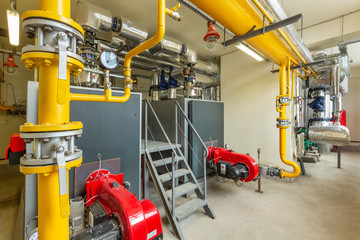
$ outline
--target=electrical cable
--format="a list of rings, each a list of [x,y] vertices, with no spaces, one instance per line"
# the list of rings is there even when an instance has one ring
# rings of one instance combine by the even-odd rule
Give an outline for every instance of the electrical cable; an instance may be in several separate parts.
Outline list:
[[[98,195],[94,195],[94,196],[87,200],[85,203],[86,204],[94,198],[99,196]]]

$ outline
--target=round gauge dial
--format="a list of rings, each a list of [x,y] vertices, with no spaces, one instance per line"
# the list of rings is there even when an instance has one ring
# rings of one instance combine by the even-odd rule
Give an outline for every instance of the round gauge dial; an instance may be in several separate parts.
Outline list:
[[[113,52],[109,51],[102,51],[99,57],[99,65],[104,69],[110,69],[108,70],[114,69],[117,67],[119,63],[117,55]]]
[[[32,231],[31,232],[27,240],[38,240],[38,229],[37,228]]]

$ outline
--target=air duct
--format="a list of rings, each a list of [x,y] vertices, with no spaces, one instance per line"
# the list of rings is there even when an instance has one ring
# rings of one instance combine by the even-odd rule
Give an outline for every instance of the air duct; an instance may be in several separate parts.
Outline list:
[[[116,27],[112,30],[119,36],[134,42],[140,42],[145,40],[148,36],[148,30],[144,27],[130,20],[123,17],[115,17],[113,22],[117,22]]]
[[[181,42],[176,40],[170,39],[167,37],[165,37],[161,42],[150,49],[149,50],[150,53],[154,56],[165,54],[172,56],[177,56],[181,54],[182,48],[182,44]]]

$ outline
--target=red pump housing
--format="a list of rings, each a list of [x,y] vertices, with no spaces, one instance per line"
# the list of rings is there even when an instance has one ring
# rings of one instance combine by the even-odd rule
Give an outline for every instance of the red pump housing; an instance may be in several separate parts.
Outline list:
[[[149,240],[162,239],[163,232],[162,227],[160,214],[152,202],[146,199],[140,201],[129,191],[123,186],[123,174],[115,175],[106,170],[99,170],[92,173],[88,178],[85,187],[87,193],[86,208],[96,201],[100,203],[108,213],[108,219],[115,214],[121,223],[124,240]]]
[[[245,178],[245,182],[249,182],[252,181],[258,176],[259,172],[258,164],[256,162],[251,156],[244,154],[233,152],[232,150],[228,150],[225,148],[216,148],[212,146],[208,148],[208,155],[207,159],[215,164],[220,163],[218,162],[227,163],[227,166],[233,167],[238,166],[242,166],[240,167],[244,170],[242,171],[247,171],[247,177]],[[239,177],[239,180],[243,181],[243,179]],[[226,175],[225,173],[224,176]]]

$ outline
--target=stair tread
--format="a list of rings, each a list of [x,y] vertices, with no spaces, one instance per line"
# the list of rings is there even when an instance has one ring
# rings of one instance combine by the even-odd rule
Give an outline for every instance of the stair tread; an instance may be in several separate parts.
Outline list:
[[[189,216],[200,209],[207,205],[207,201],[203,200],[199,198],[195,198],[183,204],[176,208],[176,218],[180,221]]]
[[[196,189],[197,187],[197,185],[193,183],[189,182],[180,185],[175,188],[175,198],[178,197],[179,197]],[[172,197],[172,189],[166,191],[167,196],[170,200]]]
[[[158,160],[153,161],[153,162],[156,168],[157,167],[165,165],[173,163],[172,162],[172,157],[168,157],[170,158],[166,158]],[[177,157],[178,162],[179,160],[183,160],[182,159],[181,157]]]
[[[190,171],[186,169],[179,169],[175,171],[175,178],[177,178],[185,175],[190,173]],[[173,176],[169,173],[166,173],[161,175],[160,174],[159,179],[163,182],[165,182],[171,180],[171,176]]]

